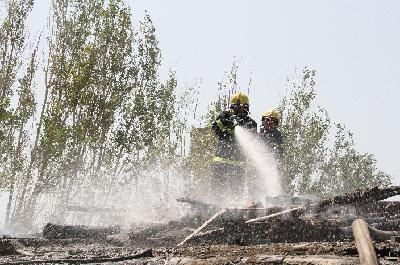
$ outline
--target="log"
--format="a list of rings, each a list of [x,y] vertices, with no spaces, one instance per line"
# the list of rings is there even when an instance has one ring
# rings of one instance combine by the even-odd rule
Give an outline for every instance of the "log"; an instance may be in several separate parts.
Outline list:
[[[321,201],[316,205],[315,210],[317,212],[321,212],[327,209],[332,206],[346,205],[353,204],[365,204],[370,202],[383,200],[400,194],[400,186],[389,186],[391,187],[382,188],[378,187],[374,187],[370,189],[363,189],[341,195],[335,196],[332,198],[326,199]]]
[[[383,242],[387,240],[391,240],[393,238],[391,237],[396,237],[400,236],[400,232],[398,231],[385,231],[376,229],[368,225],[368,229],[371,235],[371,236],[374,240],[375,241],[379,242]]]
[[[255,222],[264,221],[281,216],[288,213],[292,213],[301,214],[307,211],[310,211],[315,213],[319,213],[326,210],[330,207],[335,206],[354,204],[364,204],[370,202],[386,199],[393,196],[400,195],[400,186],[385,187],[387,188],[374,187],[370,189],[357,190],[354,192],[336,196],[332,198],[325,199],[313,204],[282,211],[277,213],[262,217],[248,220],[246,223],[251,223]]]
[[[222,215],[222,214],[226,212],[226,209],[222,209],[219,211],[209,219],[205,222],[197,229],[191,234],[187,237],[181,242],[176,246],[181,246],[186,242],[189,240],[203,229],[208,225],[214,220],[218,217]]]
[[[30,260],[22,261],[8,262],[7,264],[13,265],[34,264],[78,264],[101,263],[111,263],[124,261],[129,260],[138,259],[148,257],[153,257],[152,250],[153,249],[149,249],[134,255],[125,256],[109,258],[103,257],[94,257],[82,259],[57,259],[35,260]]]
[[[305,210],[305,208],[303,207],[298,207],[296,208],[288,209],[280,212],[265,216],[248,220],[244,223],[252,223],[264,221],[270,220],[272,219],[281,217],[288,214],[296,214],[294,215],[302,214]]]
[[[221,232],[224,231],[224,228],[219,228],[217,229],[212,230],[205,232],[199,232],[195,235],[192,238],[192,239],[197,238],[199,238],[207,236],[211,236],[213,235]]]
[[[371,237],[369,231],[367,223],[362,219],[356,219],[352,225],[352,229],[354,237],[356,242],[356,246],[359,256],[360,264],[367,265],[378,265],[378,261]]]
[[[91,239],[106,239],[107,235],[117,234],[121,231],[119,226],[109,227],[94,227],[79,225],[60,225],[49,223],[43,228],[43,237],[47,239],[66,239],[70,238]]]
[[[222,208],[218,206],[213,204],[208,203],[198,200],[185,197],[176,198],[177,202],[181,202],[190,204],[194,206],[198,206],[206,208]]]
[[[14,245],[12,244],[11,240],[7,239],[0,239],[0,256],[12,255],[16,255],[20,253],[16,250],[16,249]]]
[[[89,207],[77,205],[67,205],[66,208],[66,210],[70,211],[79,212],[84,212],[99,213],[106,212],[104,213],[119,212],[128,212],[128,210],[126,209],[107,208],[101,207],[91,206]]]

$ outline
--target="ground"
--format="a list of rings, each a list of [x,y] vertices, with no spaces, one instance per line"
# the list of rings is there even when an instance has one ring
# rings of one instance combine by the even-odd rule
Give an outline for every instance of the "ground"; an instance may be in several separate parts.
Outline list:
[[[365,231],[369,231],[373,240],[373,245],[380,264],[400,264],[400,233],[398,228],[400,223],[400,202],[378,201],[400,192],[400,187],[390,187],[383,190],[374,189],[336,197],[300,207],[291,205],[285,208],[279,207],[264,209],[247,208],[233,209],[221,209],[192,200],[184,200],[196,206],[191,215],[165,223],[142,225],[133,224],[130,229],[122,230],[117,226],[111,227],[92,227],[67,225],[47,224],[40,235],[29,238],[12,238],[4,236],[0,241],[0,264],[185,264],[330,264],[334,265],[345,264],[360,264],[352,226],[356,220],[365,222]],[[350,202],[350,207],[346,206]]]
[[[1,239],[2,244],[8,242],[15,246],[15,253],[10,253],[10,255],[0,256],[0,264],[55,264],[70,263],[77,264],[88,263],[95,264],[99,263],[112,264],[359,264],[355,242],[318,242],[278,243],[249,246],[227,245],[212,245],[157,248],[138,248],[128,243],[114,240],[102,240],[74,239],[52,240],[34,238],[28,239]],[[386,242],[375,245],[377,253],[387,256],[390,251],[394,255],[398,255],[400,251],[400,244],[395,242]],[[381,264],[399,264],[400,262],[397,258],[386,258],[381,259]]]

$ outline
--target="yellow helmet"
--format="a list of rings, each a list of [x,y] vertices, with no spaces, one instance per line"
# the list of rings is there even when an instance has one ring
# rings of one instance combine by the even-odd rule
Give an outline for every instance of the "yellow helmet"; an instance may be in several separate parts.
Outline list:
[[[267,118],[271,118],[275,119],[278,123],[279,124],[281,117],[281,113],[277,110],[273,108],[270,109],[266,111],[262,114],[262,120],[266,119]]]
[[[242,92],[238,92],[232,96],[230,100],[230,103],[233,104],[249,104],[249,100],[248,95]]]

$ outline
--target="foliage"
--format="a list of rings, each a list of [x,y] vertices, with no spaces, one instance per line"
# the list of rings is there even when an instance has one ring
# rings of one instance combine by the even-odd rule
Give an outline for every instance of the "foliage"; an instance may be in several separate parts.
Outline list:
[[[231,96],[240,90],[238,86],[238,77],[239,63],[235,58],[229,72],[225,72],[222,80],[218,82],[217,93],[217,99],[213,102],[208,105],[207,111],[203,119],[205,123],[205,126],[210,126],[212,122],[221,111],[228,109],[230,105],[229,102]]]
[[[25,49],[25,40],[26,36],[25,29],[25,21],[33,6],[33,1],[10,1],[5,1],[6,15],[0,26],[0,188],[4,188],[12,185],[13,173],[17,168],[20,169],[20,163],[15,159],[20,159],[22,146],[25,142],[24,135],[24,128],[29,118],[33,116],[35,102],[31,89],[32,80],[35,70],[35,53],[32,54],[32,58],[23,78],[18,81],[17,72],[24,66],[23,61],[23,53]],[[17,109],[12,104],[12,99],[15,98],[19,99]]]
[[[311,194],[324,196],[351,191],[355,189],[370,187],[378,185],[389,185],[391,176],[377,169],[376,160],[372,154],[362,154],[355,149],[351,133],[345,130],[344,126],[340,124],[332,124],[327,111],[321,107],[315,105],[316,92],[314,79],[316,71],[305,68],[299,81],[295,80],[288,80],[291,87],[290,95],[282,99],[280,109],[283,113],[281,127],[284,138],[284,151],[281,164],[284,186],[288,193]],[[336,133],[332,136],[332,127],[336,129]]]
[[[31,223],[35,208],[42,195],[52,199],[55,206],[50,214],[62,216],[67,203],[82,202],[84,194],[95,192],[109,197],[118,194],[118,189],[147,176],[141,173],[161,165],[174,168],[181,163],[186,151],[186,138],[190,130],[188,114],[192,116],[196,93],[196,87],[179,88],[175,73],[172,69],[166,81],[160,80],[161,54],[152,20],[148,13],[136,29],[132,26],[130,10],[123,0],[99,1],[79,1],[55,0],[52,5],[50,35],[47,40],[49,54],[43,58],[46,62],[44,69],[44,99],[40,108],[36,104],[31,88],[35,86],[33,75],[37,68],[37,47],[33,52],[25,74],[20,77],[19,102],[15,111],[9,107],[13,92],[7,88],[8,97],[1,101],[2,105],[0,116],[4,124],[13,122],[8,132],[1,134],[10,138],[3,146],[19,151],[20,156],[12,157],[8,171],[0,171],[0,178],[6,182],[15,179],[15,184],[10,187],[10,203],[7,212],[10,222],[17,220]],[[37,110],[41,110],[33,134],[27,136],[24,126]],[[161,174],[164,193],[168,194],[170,175]],[[23,50],[23,40],[14,39],[10,42]],[[19,14],[22,25],[27,17]],[[11,129],[19,127],[19,131],[13,134]],[[12,140],[18,145],[9,145]],[[31,155],[22,156],[23,152]]]

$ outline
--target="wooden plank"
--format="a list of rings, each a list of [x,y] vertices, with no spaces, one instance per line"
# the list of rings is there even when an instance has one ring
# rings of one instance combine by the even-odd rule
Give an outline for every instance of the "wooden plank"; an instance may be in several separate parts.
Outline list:
[[[251,223],[265,221],[275,218],[277,218],[290,213],[293,214],[302,214],[305,210],[305,208],[303,207],[295,207],[297,208],[288,209],[280,212],[265,216],[248,220],[244,223]]]
[[[208,225],[214,220],[218,217],[222,215],[222,214],[226,212],[226,209],[222,209],[219,211],[213,216],[204,223],[197,229],[191,234],[187,237],[181,242],[176,246],[181,246],[190,239],[198,233]]]
[[[221,208],[216,205],[208,203],[198,200],[190,198],[185,197],[181,197],[176,199],[177,202],[181,202],[190,204],[194,206],[199,206],[207,208]]]
[[[356,242],[356,246],[359,256],[360,264],[367,265],[378,265],[378,261],[371,237],[369,232],[367,223],[362,219],[356,219],[352,224],[352,229],[354,237]]]

